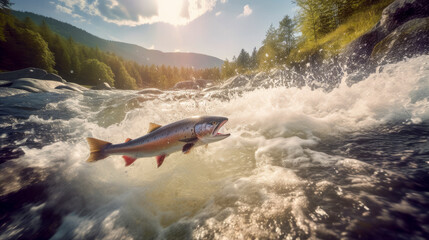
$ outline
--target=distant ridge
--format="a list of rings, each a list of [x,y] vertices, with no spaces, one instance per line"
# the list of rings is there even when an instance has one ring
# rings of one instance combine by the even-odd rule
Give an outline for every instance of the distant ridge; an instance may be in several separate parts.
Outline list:
[[[107,40],[100,38],[89,33],[70,24],[59,21],[58,20],[29,12],[14,11],[13,9],[12,14],[22,20],[29,16],[35,23],[40,25],[44,20],[51,29],[51,30],[66,38],[72,37],[74,41],[93,48],[97,47],[101,50],[111,52],[125,59],[132,60],[140,64],[147,65],[161,65],[181,67],[193,67],[197,69],[221,67],[224,62],[220,59],[215,57],[197,53],[167,52],[168,53],[156,50],[147,49],[137,45],[126,43]]]

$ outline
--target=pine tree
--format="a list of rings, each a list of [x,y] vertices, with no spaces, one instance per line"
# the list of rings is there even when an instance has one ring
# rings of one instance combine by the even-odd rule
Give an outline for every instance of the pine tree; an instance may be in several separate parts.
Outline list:
[[[240,53],[237,58],[236,62],[237,66],[240,70],[244,72],[246,68],[247,69],[248,69],[250,65],[250,57],[249,53],[242,49]]]
[[[252,69],[254,69],[258,68],[257,50],[256,47],[255,47],[252,52],[251,56],[250,57],[250,66],[248,66]]]

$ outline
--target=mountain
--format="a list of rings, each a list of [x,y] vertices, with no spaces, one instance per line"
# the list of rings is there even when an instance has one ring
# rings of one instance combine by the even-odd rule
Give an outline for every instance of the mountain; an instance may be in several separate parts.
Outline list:
[[[72,37],[75,42],[91,47],[97,47],[101,50],[111,52],[126,59],[131,60],[144,65],[161,65],[181,67],[192,67],[199,69],[217,67],[221,67],[224,61],[215,57],[196,53],[168,52],[164,52],[157,50],[146,49],[138,45],[102,39],[72,25],[57,20],[52,18],[28,12],[12,11],[13,15],[22,20],[29,16],[35,23],[40,25],[44,20],[51,29],[51,30],[66,38]]]

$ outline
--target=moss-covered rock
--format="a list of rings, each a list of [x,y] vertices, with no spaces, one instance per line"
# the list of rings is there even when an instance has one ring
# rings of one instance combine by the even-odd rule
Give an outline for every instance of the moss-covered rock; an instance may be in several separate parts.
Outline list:
[[[370,56],[370,63],[378,64],[382,64],[399,61],[407,57],[412,57],[416,55],[429,54],[429,17],[421,18],[411,20],[405,23],[396,29],[375,45]]]
[[[349,73],[361,68],[367,68],[373,66],[374,60],[379,60],[383,58],[382,53],[388,53],[387,49],[393,49],[390,47],[384,47],[387,43],[394,44],[394,42],[389,40],[398,38],[400,34],[406,41],[401,40],[395,43],[397,47],[402,44],[404,49],[411,49],[412,55],[421,53],[422,48],[414,48],[406,42],[422,44],[423,38],[428,38],[427,32],[411,33],[414,31],[420,31],[425,27],[412,27],[411,25],[416,23],[423,24],[422,20],[415,20],[418,19],[429,17],[429,7],[428,0],[396,0],[386,8],[383,11],[381,19],[373,29],[355,40],[347,46],[341,57],[343,62],[348,68]],[[391,53],[383,59],[398,60],[402,59],[399,54]],[[427,34],[421,36],[421,34]]]

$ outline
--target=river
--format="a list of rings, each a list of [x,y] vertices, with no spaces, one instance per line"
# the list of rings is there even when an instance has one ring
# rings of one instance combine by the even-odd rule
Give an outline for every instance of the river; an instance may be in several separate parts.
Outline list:
[[[222,96],[189,91],[180,91],[141,95],[134,91],[87,91],[83,93],[36,93],[0,98],[0,239],[299,239],[429,239],[429,86],[429,56],[421,56],[384,67],[352,86],[342,83],[331,91],[306,87],[297,88],[280,86],[267,89],[254,89]],[[131,167],[125,167],[121,156],[113,156],[95,163],[85,162],[89,152],[85,137],[94,137],[115,143],[145,135],[150,122],[165,124],[195,115],[216,115],[230,118],[222,131],[232,135],[225,140],[192,150],[189,154],[175,153],[167,157],[162,166],[157,169],[155,157],[138,159]]]

